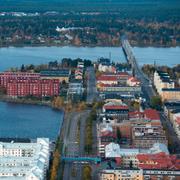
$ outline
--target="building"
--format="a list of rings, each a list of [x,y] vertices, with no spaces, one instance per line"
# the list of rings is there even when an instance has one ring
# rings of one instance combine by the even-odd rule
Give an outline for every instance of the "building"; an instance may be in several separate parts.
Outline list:
[[[169,75],[167,73],[160,71],[155,71],[154,76],[154,85],[159,95],[161,96],[162,100],[163,101],[176,100],[180,100],[180,88],[175,88],[175,84],[174,81],[171,80]]]
[[[144,180],[143,174],[143,170],[137,169],[129,170],[131,169],[118,169],[114,170],[108,169],[110,170],[105,169],[107,170],[102,170],[99,175],[99,179],[102,180],[128,180],[126,179],[131,180]]]
[[[176,133],[178,138],[180,139],[180,111],[179,113],[175,113],[172,118],[172,121],[173,127]]]
[[[84,90],[83,85],[81,81],[73,81],[75,82],[71,82],[70,81],[68,90],[67,94],[68,98],[72,99],[73,100],[80,100],[83,96]]]
[[[127,85],[130,86],[140,86],[141,83],[140,82],[136,77],[130,76],[127,81]]]
[[[76,69],[75,72],[75,79],[82,80],[83,78],[83,70],[81,69]]]
[[[164,153],[165,155],[169,155],[169,152],[166,145],[159,143],[154,143],[152,147],[148,149],[134,148],[120,148],[122,147],[118,144],[113,143],[109,143],[109,144],[105,146],[105,157],[109,159],[115,159],[117,163],[118,161],[118,166],[128,168],[128,167],[132,168],[136,168],[139,167],[139,162],[137,156],[143,154],[151,155],[152,156],[160,153]]]
[[[105,154],[105,149],[106,145],[107,145],[112,142],[115,142],[117,138],[116,135],[116,134],[113,129],[111,125],[109,124],[101,124],[97,125],[97,135],[98,149],[99,155],[104,156]]]
[[[97,80],[97,87],[100,88],[102,84],[103,85],[113,85],[118,84],[118,80],[116,76],[115,76],[102,75],[98,77]]]
[[[8,180],[12,179],[23,180],[45,180],[46,178],[46,173],[49,167],[49,156],[50,158],[49,139],[47,138],[37,138],[37,142],[25,143],[15,143],[13,142],[9,143],[1,142],[0,145],[0,178],[6,179]]]
[[[159,112],[157,110],[153,109],[145,109],[145,110],[141,112],[139,111],[129,112],[129,120],[131,121],[135,121],[142,120],[146,123],[151,122],[152,125],[161,125]],[[142,124],[142,121],[141,122]]]
[[[160,131],[159,134],[163,133],[162,132],[162,125],[160,119],[159,113],[155,110],[151,109],[145,109],[144,112],[134,111],[136,112],[128,112],[128,116],[124,114],[122,114],[122,117],[117,115],[113,116],[111,113],[110,117],[108,114],[104,113],[100,114],[101,119],[102,118],[101,122],[97,124],[97,130],[98,138],[98,142],[101,142],[101,135],[100,137],[101,131],[102,131],[107,128],[108,131],[112,130],[111,131],[112,134],[116,134],[118,129],[120,130],[121,138],[120,142],[119,143],[125,144],[132,147],[134,146],[133,142],[133,138],[134,134],[133,131],[133,127],[156,127],[157,132],[158,130]],[[110,102],[110,106],[113,103],[117,104],[117,105],[122,103],[119,101],[113,101],[115,102]],[[101,148],[100,145],[102,143],[99,143],[100,150],[102,147],[103,154],[104,150],[104,146],[103,144]],[[114,140],[112,141],[108,141],[108,143],[112,142],[116,142]],[[103,112],[107,112],[106,111],[105,107]],[[109,103],[108,103],[104,105],[109,105]],[[155,140],[151,141],[153,142],[154,141],[155,143]],[[153,136],[152,134],[152,138],[153,140]],[[149,137],[151,135],[150,133]],[[151,146],[151,144],[148,145]]]
[[[158,93],[161,95],[163,87],[164,88],[174,88],[174,82],[171,80],[169,75],[168,74],[168,73],[160,71],[155,71],[154,74],[154,84]]]
[[[84,62],[78,62],[77,67],[75,70],[75,79],[79,80],[83,80],[83,76],[84,66]]]
[[[161,95],[162,101],[176,100],[180,100],[180,88],[163,88],[162,90],[162,94]]]
[[[99,176],[99,180],[173,180],[179,180],[180,172],[180,170],[173,170],[169,169],[165,170],[161,170],[157,169],[158,170],[153,169],[145,170],[137,168],[135,169],[134,167],[133,169],[121,168],[118,167],[114,169],[105,169],[100,171]]]
[[[129,110],[128,106],[124,103],[117,101],[112,101],[114,102],[109,102],[103,105],[102,111],[104,115],[109,116],[117,116],[119,120],[128,119],[128,114]]]
[[[110,61],[110,59],[102,58],[101,57],[98,61],[98,71],[103,72],[108,72],[115,73],[116,72],[116,68],[114,67]]]
[[[0,73],[0,86],[7,88],[8,82],[11,80],[36,80],[40,78],[40,74],[39,73],[35,73],[19,72],[4,72]]]
[[[163,152],[159,152],[161,153],[153,154],[138,154],[137,156],[138,164],[138,168],[145,169],[161,169],[169,170],[167,169],[176,170],[180,170],[180,159],[177,159],[176,155],[170,155]]]
[[[40,97],[48,97],[55,96],[59,95],[60,91],[60,83],[64,81],[69,82],[70,71],[67,69],[61,69],[57,70],[50,70],[42,71],[39,73],[18,72],[6,72],[0,73],[0,86],[5,88],[8,96],[17,97],[33,96]]]
[[[170,118],[170,112],[173,110],[180,110],[180,101],[168,101],[164,103],[164,112],[167,117]]]
[[[144,125],[143,123],[142,125],[140,124],[134,125],[132,128],[132,143],[134,147],[141,148],[150,148],[154,145],[152,144],[159,143],[165,144],[167,145],[168,143],[166,138],[165,133],[162,126],[156,125],[152,125],[147,123],[147,124]]]
[[[44,70],[40,72],[40,75],[41,79],[50,79],[59,80],[59,82],[61,82],[65,81],[67,84],[69,81],[69,79],[71,72],[69,69],[59,69],[57,70]]]
[[[127,96],[136,95],[140,95],[141,93],[141,86],[127,86],[117,85],[113,84],[115,85],[103,84],[98,84],[97,87],[100,92],[105,94],[108,93],[117,93],[117,92],[121,94],[121,96]]]
[[[49,79],[25,79],[18,78],[18,81],[17,79],[13,80],[12,79],[7,83],[7,87],[6,92],[7,90],[7,95],[13,97],[24,97],[28,96],[45,97],[58,96],[60,92],[59,91],[60,87],[59,80]]]

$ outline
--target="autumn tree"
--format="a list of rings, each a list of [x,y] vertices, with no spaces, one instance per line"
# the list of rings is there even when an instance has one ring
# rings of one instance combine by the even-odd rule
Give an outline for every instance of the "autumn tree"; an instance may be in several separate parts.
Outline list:
[[[91,180],[92,179],[91,174],[92,170],[90,166],[87,165],[83,167],[83,180]]]
[[[58,96],[59,97],[55,97],[52,102],[52,107],[58,109],[60,109],[64,107],[64,99],[62,97]]]
[[[53,154],[53,159],[51,171],[50,180],[56,180],[57,176],[58,169],[60,161],[60,155],[58,150],[57,148]]]

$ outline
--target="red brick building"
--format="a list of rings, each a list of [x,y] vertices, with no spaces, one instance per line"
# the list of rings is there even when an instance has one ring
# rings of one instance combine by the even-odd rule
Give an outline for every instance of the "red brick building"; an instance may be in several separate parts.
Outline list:
[[[0,86],[6,88],[6,91],[8,96],[17,97],[31,96],[42,97],[52,96],[59,95],[59,87],[60,81],[57,79],[41,79],[39,73],[34,73],[14,72],[6,72],[0,74]]]
[[[20,79],[23,80],[32,79],[30,80],[34,79],[38,79],[40,78],[40,74],[38,73],[34,73],[18,72],[3,72],[1,73],[0,74],[0,86],[4,87],[6,88],[9,81],[12,80],[16,80]]]

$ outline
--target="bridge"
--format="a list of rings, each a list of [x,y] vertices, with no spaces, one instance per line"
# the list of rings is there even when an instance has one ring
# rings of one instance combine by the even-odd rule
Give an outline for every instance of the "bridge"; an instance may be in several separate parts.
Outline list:
[[[69,162],[92,162],[96,163],[96,164],[101,162],[101,158],[99,157],[84,156],[62,156],[61,159],[62,161]]]
[[[121,38],[122,48],[128,63],[130,64],[133,70],[135,75],[141,82],[142,90],[144,91],[144,95],[145,94],[147,99],[150,100],[152,96],[156,95],[156,94],[153,89],[152,86],[151,80],[146,76],[148,75],[145,75],[141,69],[141,68],[138,63],[136,57],[135,59],[135,55],[133,53],[132,48],[126,36],[124,36]]]

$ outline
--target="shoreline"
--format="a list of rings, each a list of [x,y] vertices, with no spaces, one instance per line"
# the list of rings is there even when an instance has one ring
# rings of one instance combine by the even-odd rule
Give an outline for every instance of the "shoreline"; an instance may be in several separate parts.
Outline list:
[[[5,95],[1,95],[0,98],[0,102],[12,103],[17,104],[24,104],[43,106],[47,106],[52,108],[52,107],[50,102],[40,101],[36,100],[38,101],[27,99],[29,100],[24,99],[14,98],[10,98]]]
[[[60,45],[54,44],[49,44],[51,45],[45,44],[35,44],[30,45],[24,44],[19,45],[13,44],[15,45],[0,45],[0,48],[31,48],[35,47],[33,48],[42,47],[66,47],[83,48],[97,48],[95,47],[105,48],[110,47],[115,48],[122,47],[122,45],[121,44],[116,46],[110,45],[81,45],[65,44]],[[136,44],[131,46],[134,48],[134,47],[145,48],[150,48],[148,47],[155,48],[176,48],[180,47],[180,44],[175,46],[169,45],[156,45],[158,44],[147,45]]]
[[[62,119],[61,126],[59,128],[58,132],[56,136],[53,140],[51,138],[50,141],[51,143],[56,141],[58,138],[58,137],[62,139],[63,138],[62,133],[63,126],[65,119],[65,111],[62,109],[56,109],[51,106],[51,102],[39,101],[29,100],[21,99],[17,99],[9,98],[5,95],[0,95],[0,102],[9,103],[20,105],[29,105],[40,106],[44,106],[52,109],[53,110],[58,111],[62,113]],[[33,141],[37,139],[31,138],[27,138],[31,141]],[[0,137],[1,138],[12,138],[10,137]],[[20,137],[20,139],[25,139],[24,137]]]

